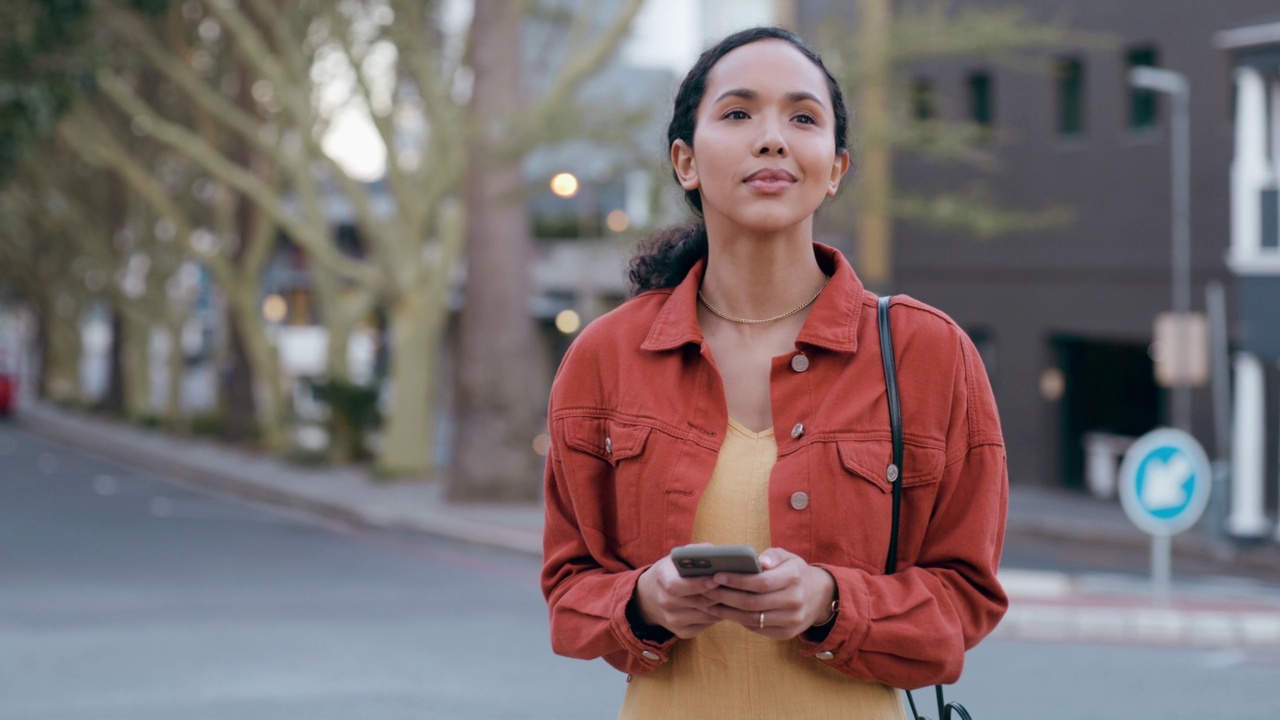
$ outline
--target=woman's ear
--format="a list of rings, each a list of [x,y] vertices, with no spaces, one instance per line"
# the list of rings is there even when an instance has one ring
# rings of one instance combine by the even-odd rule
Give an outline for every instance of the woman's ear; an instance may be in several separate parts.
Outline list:
[[[695,161],[692,148],[683,140],[677,139],[672,143],[671,152],[671,160],[674,171],[682,188],[687,191],[694,190],[700,187]]]
[[[837,152],[833,164],[827,192],[828,197],[835,197],[842,179],[847,172],[850,166],[851,160],[849,151],[846,149]]]

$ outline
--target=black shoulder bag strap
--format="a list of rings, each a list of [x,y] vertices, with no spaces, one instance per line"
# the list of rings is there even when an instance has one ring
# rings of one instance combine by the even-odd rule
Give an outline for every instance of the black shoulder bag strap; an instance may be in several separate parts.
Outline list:
[[[899,524],[903,487],[903,436],[901,412],[889,313],[891,296],[882,296],[878,302],[878,324],[892,436],[892,462],[885,475],[892,485],[892,521],[888,557],[886,563],[886,574],[893,574],[896,570],[897,561]],[[938,710],[941,720],[951,720],[953,716],[959,720],[971,720],[970,714],[960,703],[946,703],[941,684],[935,687]],[[911,691],[905,691],[913,718],[922,719],[917,710]]]

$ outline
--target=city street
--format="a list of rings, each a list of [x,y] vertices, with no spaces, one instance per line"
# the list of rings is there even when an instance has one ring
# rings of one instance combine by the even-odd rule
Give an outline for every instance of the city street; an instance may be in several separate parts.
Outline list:
[[[549,649],[545,608],[537,588],[537,559],[422,536],[354,528],[292,512],[189,491],[152,475],[89,456],[0,421],[0,718],[19,720],[284,720],[436,718],[612,718],[625,686],[624,677],[599,661],[589,663],[555,657]],[[965,679],[949,692],[982,720],[1156,718],[1274,720],[1280,713],[1274,685],[1280,674],[1280,649],[1229,649],[1015,641],[997,636],[970,653]],[[1026,568],[1082,568],[1083,552],[1011,539],[1010,562]],[[1131,553],[1117,563],[1135,564]]]

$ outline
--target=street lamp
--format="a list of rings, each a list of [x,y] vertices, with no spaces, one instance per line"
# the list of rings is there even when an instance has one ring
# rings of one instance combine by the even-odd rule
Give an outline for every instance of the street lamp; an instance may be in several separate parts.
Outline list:
[[[1162,352],[1182,353],[1175,363],[1186,374],[1191,285],[1190,274],[1190,174],[1189,86],[1184,76],[1174,71],[1147,66],[1139,66],[1131,69],[1128,75],[1129,83],[1134,87],[1170,95],[1172,99],[1171,128],[1172,242],[1172,309],[1175,317],[1177,342],[1173,348],[1162,348]],[[1186,431],[1191,431],[1191,404],[1190,383],[1183,377],[1173,384],[1172,404],[1173,426]]]

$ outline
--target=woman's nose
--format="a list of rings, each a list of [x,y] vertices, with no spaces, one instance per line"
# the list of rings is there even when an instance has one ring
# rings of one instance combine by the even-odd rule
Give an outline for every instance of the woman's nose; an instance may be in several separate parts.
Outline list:
[[[763,156],[774,154],[781,156],[786,156],[786,144],[784,139],[776,124],[770,122],[765,124],[762,134],[757,143],[757,154]]]

